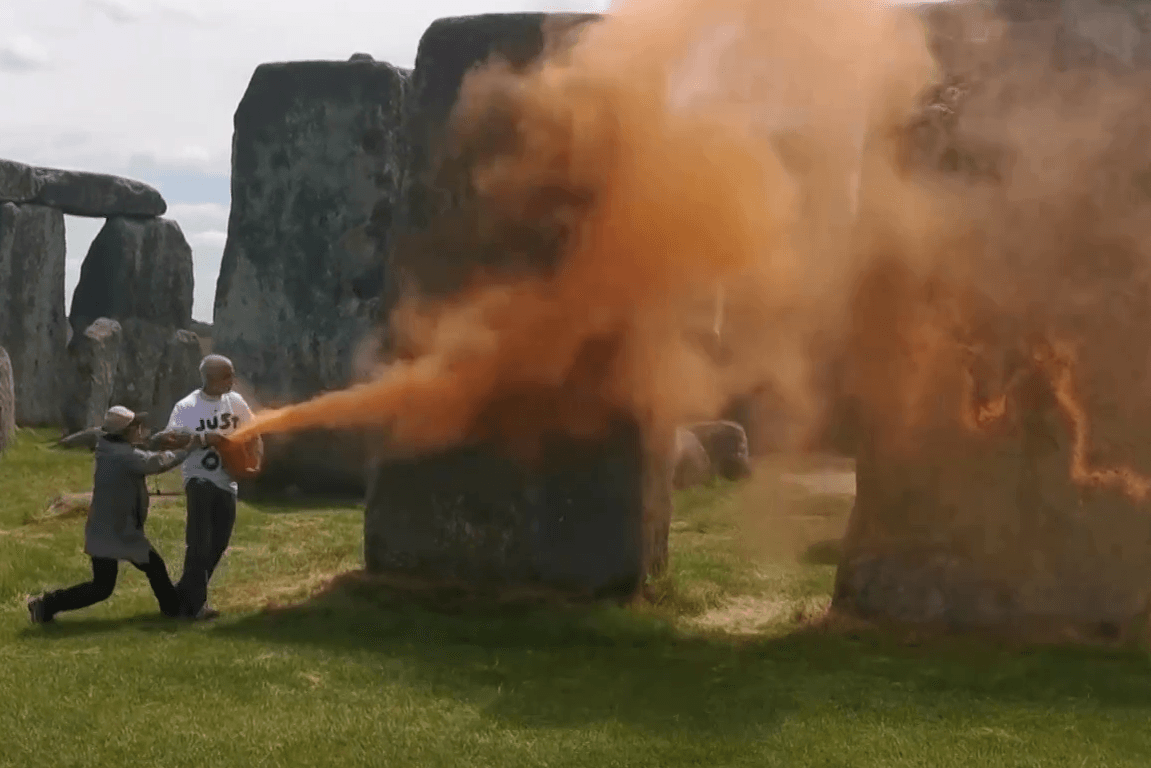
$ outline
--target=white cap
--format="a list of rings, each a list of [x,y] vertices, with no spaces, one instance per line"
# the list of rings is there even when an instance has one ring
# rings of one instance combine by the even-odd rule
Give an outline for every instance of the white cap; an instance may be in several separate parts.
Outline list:
[[[106,413],[102,427],[103,433],[116,435],[121,433],[129,427],[142,421],[147,413],[135,413],[124,406],[113,406]]]

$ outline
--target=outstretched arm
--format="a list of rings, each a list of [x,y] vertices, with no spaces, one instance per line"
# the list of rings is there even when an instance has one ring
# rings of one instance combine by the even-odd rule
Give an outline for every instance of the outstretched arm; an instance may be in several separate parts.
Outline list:
[[[179,465],[185,460],[189,453],[187,449],[175,451],[148,451],[138,448],[133,450],[129,460],[129,466],[132,471],[142,475],[150,475],[163,473]]]

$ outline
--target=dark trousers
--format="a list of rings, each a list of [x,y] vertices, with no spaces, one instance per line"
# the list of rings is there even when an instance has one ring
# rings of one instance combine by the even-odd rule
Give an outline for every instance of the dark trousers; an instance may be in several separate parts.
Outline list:
[[[118,560],[109,558],[91,557],[93,580],[69,588],[47,593],[43,598],[46,618],[50,619],[57,613],[85,608],[103,601],[112,596],[118,576]],[[145,573],[162,612],[168,616],[178,616],[180,605],[179,597],[169,577],[164,561],[156,551],[152,548],[147,565],[131,563],[139,570]]]
[[[186,615],[194,615],[206,604],[208,583],[229,544],[236,518],[236,498],[229,492],[206,480],[192,479],[185,485],[187,504],[186,533],[186,549],[182,575],[176,588],[181,598],[182,612]]]

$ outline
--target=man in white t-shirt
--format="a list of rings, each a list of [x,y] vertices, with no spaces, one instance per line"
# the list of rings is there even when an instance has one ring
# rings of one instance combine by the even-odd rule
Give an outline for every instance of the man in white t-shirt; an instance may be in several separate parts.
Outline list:
[[[192,449],[182,466],[187,505],[186,546],[183,573],[176,587],[181,598],[183,616],[207,619],[219,614],[207,605],[208,583],[229,544],[236,518],[237,482],[228,475],[218,452],[210,445]],[[174,407],[162,440],[172,445],[199,434],[216,434],[226,436],[252,418],[252,412],[243,397],[233,390],[234,368],[230,360],[220,355],[209,355],[201,361],[200,370],[203,386],[178,402]],[[262,463],[263,446],[257,437],[257,455]]]

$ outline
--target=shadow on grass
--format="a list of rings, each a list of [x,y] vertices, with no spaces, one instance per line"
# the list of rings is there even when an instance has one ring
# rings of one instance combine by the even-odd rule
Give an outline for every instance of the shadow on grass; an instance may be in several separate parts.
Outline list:
[[[779,637],[746,640],[685,633],[668,620],[645,610],[599,605],[572,606],[541,602],[499,607],[444,594],[418,597],[395,592],[352,573],[306,603],[222,622],[204,637],[238,637],[321,648],[331,652],[399,660],[427,684],[461,699],[481,701],[484,712],[512,723],[562,727],[607,719],[670,733],[686,729],[734,735],[775,726],[800,706],[824,706],[831,696],[836,707],[854,711],[913,706],[923,717],[941,716],[944,709],[993,706],[1009,702],[1052,707],[1151,707],[1151,665],[1144,653],[1096,648],[1011,648],[969,638],[947,638],[911,645],[877,631],[807,628]],[[499,696],[480,695],[495,688]]]

